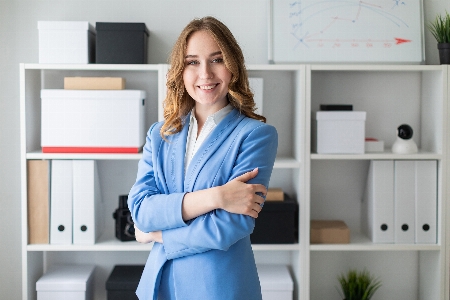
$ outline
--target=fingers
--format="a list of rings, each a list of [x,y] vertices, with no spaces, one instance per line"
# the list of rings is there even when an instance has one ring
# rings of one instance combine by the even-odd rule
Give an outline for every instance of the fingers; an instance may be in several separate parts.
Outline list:
[[[258,172],[258,168],[256,168],[251,171],[245,173],[240,176],[237,177],[233,180],[237,180],[245,183],[246,182],[251,179],[252,179],[257,176]]]
[[[255,195],[254,200],[248,207],[248,209],[246,213],[245,214],[252,217],[256,219],[261,211],[262,210],[262,206],[260,205],[264,202],[264,198],[261,197],[257,195]]]

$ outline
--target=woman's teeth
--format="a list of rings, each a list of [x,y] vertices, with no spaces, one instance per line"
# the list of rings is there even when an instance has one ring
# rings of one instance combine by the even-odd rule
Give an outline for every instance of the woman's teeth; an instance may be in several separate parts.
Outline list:
[[[209,90],[213,89],[216,85],[215,83],[214,85],[202,86],[200,86],[200,89],[205,90]]]

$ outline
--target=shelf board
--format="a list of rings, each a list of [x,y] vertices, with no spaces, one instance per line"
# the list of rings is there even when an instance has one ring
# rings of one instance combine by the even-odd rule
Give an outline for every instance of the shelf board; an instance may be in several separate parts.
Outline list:
[[[27,63],[23,65],[25,70],[31,70],[81,70],[104,71],[159,71],[159,65],[155,64],[43,64]]]
[[[115,237],[108,233],[109,234],[104,234],[99,238],[95,244],[91,245],[76,245],[72,244],[66,245],[39,244],[27,245],[27,251],[149,251],[153,248],[153,243],[145,244],[141,244],[135,241],[131,241],[123,242],[115,238]]]
[[[72,159],[76,160],[78,159],[111,160],[140,160],[142,156],[142,152],[133,154],[121,153],[43,153],[39,150],[26,153],[26,159],[48,159],[46,160],[55,159]],[[295,169],[300,167],[301,163],[295,159],[287,157],[277,157],[273,168],[293,168]]]
[[[294,158],[286,157],[276,157],[275,163],[274,164],[274,168],[294,168],[292,169],[300,168],[301,164],[299,161]]]
[[[377,71],[442,71],[443,69],[441,65],[409,65],[393,64],[389,65],[379,64],[372,64],[368,65],[360,64],[362,65],[356,64],[311,64],[311,70],[314,71],[372,71],[370,72]]]
[[[255,251],[299,251],[300,249],[300,245],[298,244],[252,244],[252,250]]]
[[[415,154],[395,154],[390,151],[384,151],[386,152],[375,153],[353,154],[323,154],[311,153],[309,157],[313,160],[388,160],[415,160],[428,159],[439,160],[443,158],[443,155],[441,154],[430,152],[420,151]]]
[[[305,67],[305,65],[297,64],[269,64],[252,64],[247,66],[247,70],[250,71],[298,71]]]
[[[138,160],[142,157],[142,153],[82,153],[42,153],[40,150],[36,151],[27,152],[26,157],[28,159],[85,159],[106,160]]]
[[[66,245],[38,244],[30,244],[26,246],[27,251],[143,251],[147,252],[152,250],[153,243],[145,244],[141,244],[135,241],[131,241],[123,242],[117,239],[109,233],[101,236],[94,245],[76,245],[72,244]],[[251,248],[255,251],[299,251],[299,244],[253,244]]]
[[[351,243],[347,244],[310,244],[310,251],[437,251],[441,250],[441,245],[437,244],[377,244],[372,242],[369,238],[364,235],[359,233],[351,234]]]

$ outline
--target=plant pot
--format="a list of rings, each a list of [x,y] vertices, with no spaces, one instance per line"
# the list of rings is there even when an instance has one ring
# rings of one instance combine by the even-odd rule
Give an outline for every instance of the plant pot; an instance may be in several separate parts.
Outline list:
[[[450,43],[438,43],[438,48],[439,54],[440,64],[450,64]]]

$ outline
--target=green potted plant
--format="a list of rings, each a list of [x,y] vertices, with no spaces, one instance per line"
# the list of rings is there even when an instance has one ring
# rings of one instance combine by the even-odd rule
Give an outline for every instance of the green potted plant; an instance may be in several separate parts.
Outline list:
[[[444,16],[438,15],[436,16],[435,20],[429,23],[428,27],[430,31],[433,35],[438,43],[439,56],[441,64],[450,64],[450,16],[447,10]]]
[[[364,269],[363,271],[359,272],[356,270],[350,269],[346,274],[342,274],[338,276],[338,280],[340,284],[340,290],[338,290],[343,300],[370,300],[375,292],[379,289],[381,285],[381,281],[377,278],[373,277],[368,271]]]

